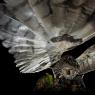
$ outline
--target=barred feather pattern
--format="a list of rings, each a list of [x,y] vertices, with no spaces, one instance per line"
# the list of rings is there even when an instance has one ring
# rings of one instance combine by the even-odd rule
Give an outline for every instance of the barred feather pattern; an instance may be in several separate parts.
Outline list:
[[[15,54],[14,55],[14,56],[16,59],[15,63],[18,64],[15,66],[20,67],[21,72],[28,73],[35,72],[36,69],[41,70],[43,69],[42,66],[45,68],[49,67],[51,63],[50,60],[49,56],[46,49],[46,40],[45,42],[43,38],[41,38],[41,36],[30,29],[26,26],[19,22],[5,15],[2,16],[3,23],[1,20],[0,25],[0,39],[3,40],[3,43],[2,43],[4,47],[9,48],[9,53]]]
[[[20,71],[24,73],[33,73],[41,71],[48,68],[59,60],[63,52],[67,51],[81,44],[95,36],[95,9],[94,3],[95,5],[95,0],[89,1],[91,0],[70,0],[70,4],[68,0],[4,0],[6,3],[6,5],[0,7],[0,39],[3,40],[3,44],[6,48],[10,48],[9,51],[10,53],[14,54],[14,56],[16,60],[15,62],[17,67],[20,67]],[[6,7],[7,10],[3,9]]]
[[[95,20],[94,17],[95,19],[95,0],[89,1],[91,0],[70,0],[72,1],[64,0],[24,0],[16,1],[16,2],[12,0],[5,0],[7,8],[11,11],[15,18],[22,22],[29,27],[35,30],[40,32],[43,28],[46,32],[46,38],[48,34],[49,36],[49,38],[58,37],[56,36],[67,34],[71,36],[72,36],[77,39],[79,38],[83,40],[83,42],[87,41],[88,40],[94,36],[95,36],[94,24]]]
[[[95,45],[92,46],[85,51],[81,56],[76,59],[80,67],[80,73],[78,74],[84,74],[95,70]]]
[[[41,71],[48,68],[57,61],[58,61],[60,56],[61,56],[60,50],[56,52],[55,53],[55,49],[57,50],[53,44],[49,42],[50,41],[44,38],[46,37],[44,32],[46,32],[43,30],[39,32],[40,31],[35,31],[25,25],[19,21],[14,19],[10,17],[5,13],[1,9],[0,14],[0,39],[3,40],[3,43],[2,43],[4,47],[9,48],[9,53],[14,54],[16,66],[19,67],[20,71],[23,73],[33,73]]]

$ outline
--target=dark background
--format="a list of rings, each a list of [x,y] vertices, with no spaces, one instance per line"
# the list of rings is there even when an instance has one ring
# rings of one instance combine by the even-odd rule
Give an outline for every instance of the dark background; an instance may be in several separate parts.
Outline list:
[[[0,64],[1,76],[1,80],[3,81],[0,81],[1,83],[1,88],[3,88],[3,95],[4,93],[11,94],[16,94],[23,93],[27,93],[27,95],[28,95],[28,93],[32,95],[32,91],[36,82],[39,77],[43,75],[43,72],[41,72],[37,74],[23,74],[19,72],[18,67],[17,69],[14,63],[14,60],[13,55],[12,55],[8,53],[8,49],[4,48],[1,43],[3,41],[0,41]],[[84,81],[87,88],[88,92],[93,93],[95,93],[95,71],[91,72],[85,75],[84,77]],[[91,40],[87,42],[83,45],[79,46],[79,47],[72,51],[66,52],[74,56],[75,57],[76,57],[86,49],[93,44],[95,44],[95,38],[92,38]],[[3,0],[0,0],[0,4],[2,1]]]

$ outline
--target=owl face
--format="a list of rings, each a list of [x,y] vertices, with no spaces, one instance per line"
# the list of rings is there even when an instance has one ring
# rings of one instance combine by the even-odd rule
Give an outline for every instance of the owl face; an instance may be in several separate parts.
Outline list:
[[[63,77],[67,79],[73,79],[75,76],[76,78],[76,76],[78,73],[78,68],[72,67],[74,66],[66,65],[62,67],[64,68],[61,69],[61,74],[60,72],[59,78],[62,78]]]

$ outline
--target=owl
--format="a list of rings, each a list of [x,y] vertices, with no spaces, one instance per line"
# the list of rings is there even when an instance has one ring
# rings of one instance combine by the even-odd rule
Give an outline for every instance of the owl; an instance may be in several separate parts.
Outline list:
[[[83,44],[88,41],[94,37],[95,37],[95,0],[4,0],[5,2],[6,3],[0,5],[0,40],[2,40],[2,42],[3,46],[9,49],[9,53],[13,54],[15,59],[16,67],[18,67],[20,72],[25,73],[36,73],[44,70],[50,68],[54,74],[55,77],[60,78],[65,77],[63,78],[71,80],[73,79],[78,75],[84,75],[84,74],[89,72],[95,70],[95,44],[94,44],[84,51],[82,54],[75,58],[71,55],[65,53]],[[82,51],[77,51],[80,52]]]

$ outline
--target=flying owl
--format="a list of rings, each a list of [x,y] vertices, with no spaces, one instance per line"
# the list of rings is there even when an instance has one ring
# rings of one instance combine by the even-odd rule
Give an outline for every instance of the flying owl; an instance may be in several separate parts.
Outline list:
[[[87,41],[94,37],[95,37],[95,0],[4,0],[6,4],[1,4],[0,7],[0,40],[2,40],[2,42],[3,46],[9,49],[9,53],[13,54],[15,59],[16,67],[18,67],[21,73],[36,73],[44,70],[49,68],[52,69],[53,73],[54,73],[55,77],[60,78],[65,77],[63,78],[71,80],[73,79],[78,75],[83,75],[88,72],[95,70],[95,44],[93,45],[82,53],[79,57],[75,58],[74,57],[70,55],[66,55],[62,56],[65,52],[69,51],[83,44]]]

